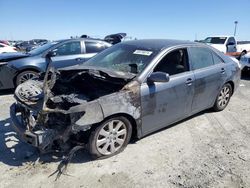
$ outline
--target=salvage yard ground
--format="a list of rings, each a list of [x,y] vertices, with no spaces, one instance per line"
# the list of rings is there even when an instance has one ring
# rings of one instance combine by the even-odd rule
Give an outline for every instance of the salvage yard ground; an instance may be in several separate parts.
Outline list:
[[[9,115],[9,107],[14,101],[13,96],[10,92],[6,92],[0,95],[0,187],[61,187],[166,187],[250,187],[250,77],[244,77],[241,81],[239,89],[232,98],[228,106],[224,111],[217,113],[207,110],[175,125],[129,144],[127,148],[120,154],[109,159],[92,161],[87,153],[83,151],[79,151],[73,160],[69,165],[67,171],[67,175],[63,175],[55,182],[56,175],[49,176],[57,169],[60,162],[60,156],[56,155],[45,155],[40,157],[34,149],[18,140],[15,133],[11,130]]]

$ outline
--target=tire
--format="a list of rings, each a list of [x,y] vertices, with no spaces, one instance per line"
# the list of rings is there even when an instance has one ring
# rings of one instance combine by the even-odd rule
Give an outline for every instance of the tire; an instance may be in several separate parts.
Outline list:
[[[96,158],[102,159],[110,157],[115,155],[123,151],[126,147],[130,140],[132,132],[132,126],[129,120],[126,118],[122,116],[117,116],[119,117],[114,117],[104,121],[92,131],[89,138],[88,147],[89,152],[94,159],[98,159]]]
[[[25,70],[27,71],[24,71],[18,74],[16,78],[16,86],[17,86],[22,83],[30,79],[33,79],[38,78],[39,74],[38,72],[30,70]]]
[[[242,51],[240,55],[241,58],[243,56],[246,55],[246,51]]]
[[[221,111],[225,109],[229,102],[232,95],[232,88],[231,84],[227,83],[222,87],[222,88],[219,93],[216,99],[215,103],[213,107],[214,111]]]

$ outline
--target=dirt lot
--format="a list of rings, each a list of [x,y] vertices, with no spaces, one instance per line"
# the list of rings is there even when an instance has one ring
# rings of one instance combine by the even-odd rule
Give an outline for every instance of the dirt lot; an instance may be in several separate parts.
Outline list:
[[[57,168],[61,157],[50,155],[39,157],[33,148],[19,141],[10,126],[9,111],[9,106],[14,100],[11,94],[7,93],[0,95],[0,170],[1,174],[0,179],[0,187],[67,187],[246,187],[250,187],[250,78],[243,78],[239,89],[232,98],[230,104],[223,112],[215,113],[210,111],[206,111],[164,130],[151,135],[134,143],[129,144],[126,150],[117,156],[103,160],[91,161],[90,157],[83,151],[79,151],[67,170],[67,175],[62,175],[59,180],[55,181],[56,175],[49,177]]]

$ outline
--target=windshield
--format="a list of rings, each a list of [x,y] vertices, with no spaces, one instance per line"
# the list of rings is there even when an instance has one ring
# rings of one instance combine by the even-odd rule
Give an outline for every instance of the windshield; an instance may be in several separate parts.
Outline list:
[[[36,48],[36,49],[30,51],[29,54],[36,55],[40,54],[47,50],[58,43],[59,42],[51,42],[47,43],[41,46]]]
[[[138,73],[142,72],[142,71],[156,55],[158,51],[154,49],[147,49],[133,45],[126,44],[122,43],[121,43],[111,47],[95,56],[83,64],[83,65],[100,67],[110,69],[114,71],[137,74]]]
[[[224,44],[227,38],[228,37],[207,37],[204,41],[205,43],[218,44]]]

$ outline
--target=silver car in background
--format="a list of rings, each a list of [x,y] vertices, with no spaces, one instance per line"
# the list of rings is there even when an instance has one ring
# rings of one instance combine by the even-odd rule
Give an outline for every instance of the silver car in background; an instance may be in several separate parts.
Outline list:
[[[56,70],[52,67],[48,69],[44,81],[28,81],[18,86],[15,92],[16,103],[11,106],[11,116],[13,127],[26,142],[38,148],[43,152],[54,150],[62,150],[78,145],[84,145],[94,158],[103,158],[112,156],[122,151],[127,145],[132,137],[141,138],[151,133],[161,129],[201,111],[212,108],[216,111],[222,111],[227,105],[231,97],[239,85],[240,77],[240,68],[238,63],[212,47],[202,44],[185,41],[169,40],[135,40],[117,44],[105,50],[82,65]]]

